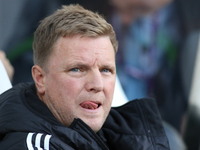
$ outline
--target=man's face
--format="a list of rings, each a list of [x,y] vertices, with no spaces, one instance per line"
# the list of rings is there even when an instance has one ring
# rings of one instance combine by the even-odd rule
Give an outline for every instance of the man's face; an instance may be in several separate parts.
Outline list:
[[[115,53],[112,45],[110,41],[109,37],[89,38],[76,36],[71,38],[67,37],[59,38],[57,42],[55,43],[53,52],[50,57],[47,64],[47,69],[48,70],[44,71],[43,80],[44,84],[43,87],[38,90],[40,97],[47,105],[56,118],[62,123],[67,126],[69,126],[75,118],[80,118],[87,124],[95,131],[98,131],[102,126],[110,110],[114,89],[116,73],[115,58]]]

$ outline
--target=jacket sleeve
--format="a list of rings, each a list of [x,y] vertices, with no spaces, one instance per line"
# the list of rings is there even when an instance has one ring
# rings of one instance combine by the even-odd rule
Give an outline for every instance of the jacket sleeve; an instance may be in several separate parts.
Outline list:
[[[29,133],[17,132],[13,132],[5,135],[0,141],[0,149],[3,150],[33,150],[37,149],[52,150],[66,150],[64,149],[70,150],[74,150],[73,148],[66,144],[62,142],[56,138],[50,135],[42,133],[35,133],[31,132]]]
[[[106,138],[108,143],[109,143],[110,149],[121,150],[119,149],[134,150],[132,149],[141,150],[169,150],[169,144],[163,127],[162,122],[155,100],[151,99],[141,99],[139,100],[134,100],[120,107],[113,108],[110,113],[104,125],[103,129],[103,133]]]
[[[8,133],[4,136],[1,138],[0,143],[1,150],[19,150],[19,149],[23,150],[27,150],[28,148],[26,142],[27,133],[17,132],[12,132]]]

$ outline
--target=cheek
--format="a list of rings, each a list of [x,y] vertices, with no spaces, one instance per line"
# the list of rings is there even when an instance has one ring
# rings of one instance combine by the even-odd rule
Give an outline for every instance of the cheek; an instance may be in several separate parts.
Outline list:
[[[72,82],[69,81],[71,80],[67,80],[64,76],[62,76],[55,74],[49,74],[49,75],[46,79],[46,89],[45,91],[47,95],[51,95],[52,96],[55,98],[59,98],[60,99],[66,97],[66,95],[70,94],[74,89],[73,86]]]
[[[107,97],[110,101],[111,102],[112,102],[114,91],[115,84],[115,80],[113,81],[107,82],[105,88],[105,93]]]
[[[78,96],[81,91],[82,87],[81,81],[77,79],[65,79],[61,81],[61,88],[62,86],[64,96],[70,97],[72,100],[72,98],[74,99]]]

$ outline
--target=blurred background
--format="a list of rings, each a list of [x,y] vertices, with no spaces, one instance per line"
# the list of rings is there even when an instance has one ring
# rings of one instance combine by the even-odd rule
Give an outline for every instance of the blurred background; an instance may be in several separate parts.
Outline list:
[[[11,81],[13,85],[23,82],[32,82],[31,72],[31,68],[33,64],[32,53],[32,47],[33,33],[37,27],[40,20],[47,16],[65,4],[78,3],[91,10],[96,11],[103,15],[113,26],[119,41],[119,47],[117,57],[117,72],[119,80],[126,96],[130,100],[143,97],[155,97],[163,120],[163,122],[169,141],[172,150],[182,150],[180,149],[196,150],[200,150],[200,83],[200,50],[199,46],[200,16],[200,1],[196,0],[192,0],[188,1],[184,0],[118,0],[48,0],[0,0],[0,33],[1,37],[0,44],[0,49],[3,50],[14,68],[14,74]]]

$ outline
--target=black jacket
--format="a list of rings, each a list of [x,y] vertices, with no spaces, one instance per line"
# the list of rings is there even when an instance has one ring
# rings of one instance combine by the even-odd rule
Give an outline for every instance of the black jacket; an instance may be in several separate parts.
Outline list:
[[[32,150],[38,149],[63,150],[109,150],[107,149],[116,150],[169,150],[168,145],[168,141],[164,131],[158,111],[154,100],[150,99],[141,99],[132,101],[120,107],[112,108],[110,113],[102,129],[98,133],[94,133],[84,122],[77,118],[73,122],[70,127],[66,127],[56,120],[55,118],[43,102],[38,99],[34,84],[20,84],[0,95],[0,150],[23,150],[27,149]]]

